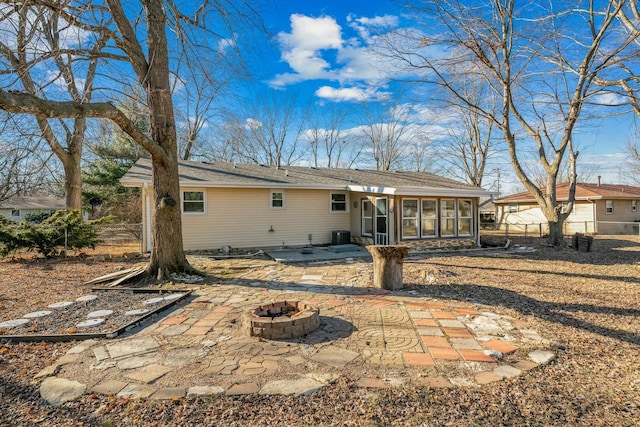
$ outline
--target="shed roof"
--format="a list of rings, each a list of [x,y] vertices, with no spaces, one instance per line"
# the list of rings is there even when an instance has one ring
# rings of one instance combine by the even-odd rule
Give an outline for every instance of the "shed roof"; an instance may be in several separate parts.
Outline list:
[[[490,192],[470,185],[436,175],[424,172],[387,171],[329,168],[320,168],[297,166],[287,166],[278,168],[255,164],[246,164],[222,162],[198,162],[180,160],[179,165],[179,175],[180,185],[184,187],[274,188],[326,189],[360,191],[387,194],[427,194],[469,196],[490,196]],[[151,161],[147,159],[140,159],[134,165],[121,179],[122,185],[139,187],[152,184]]]
[[[640,187],[618,184],[604,184],[576,183],[576,187],[575,200],[617,199],[640,199]],[[522,192],[494,200],[495,204],[514,203],[535,203],[535,200],[529,192]],[[568,201],[570,183],[562,183],[557,186],[557,195],[556,199],[559,201]]]
[[[30,209],[34,210],[39,209],[53,209],[51,210],[63,209],[66,207],[65,200],[61,198],[50,196],[16,196],[4,201],[0,202],[0,209]]]

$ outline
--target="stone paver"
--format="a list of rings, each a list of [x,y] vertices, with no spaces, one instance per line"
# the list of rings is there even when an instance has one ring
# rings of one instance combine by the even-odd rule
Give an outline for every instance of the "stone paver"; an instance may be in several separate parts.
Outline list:
[[[308,395],[327,385],[314,379],[305,377],[306,378],[299,378],[280,380],[275,380],[267,383],[260,389],[259,394],[266,395]]]
[[[370,267],[358,262],[308,266],[281,266],[262,260],[247,260],[249,267],[237,270],[237,277],[212,286],[196,288],[193,301],[183,303],[173,311],[125,337],[110,341],[83,341],[38,374],[39,378],[67,381],[65,364],[77,363],[78,384],[93,384],[91,392],[134,398],[171,399],[187,396],[225,394],[308,394],[332,385],[350,364],[362,369],[362,378],[349,379],[356,387],[369,388],[415,385],[430,387],[479,387],[519,375],[554,359],[555,353],[542,349],[528,352],[528,358],[514,359],[514,353],[521,348],[530,350],[532,342],[540,347],[550,341],[531,328],[531,323],[487,311],[481,312],[471,304],[428,299],[405,290],[391,292],[365,287]],[[294,340],[271,341],[249,336],[243,328],[243,314],[266,302],[296,299],[309,302],[320,308],[321,322],[320,329]],[[146,307],[152,309],[167,300],[163,297]],[[222,262],[232,267],[237,260]],[[212,275],[220,268],[216,262]],[[459,376],[447,377],[453,371]]]
[[[87,386],[79,382],[62,378],[48,377],[40,384],[40,394],[43,399],[53,406],[61,406],[64,402],[75,399],[85,393]]]
[[[351,362],[360,355],[359,353],[333,346],[329,346],[322,349],[310,358],[317,362],[323,363],[335,367],[342,367]]]

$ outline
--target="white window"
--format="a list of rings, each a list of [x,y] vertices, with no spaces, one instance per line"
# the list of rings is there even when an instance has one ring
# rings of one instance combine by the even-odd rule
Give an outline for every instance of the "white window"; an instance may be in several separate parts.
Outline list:
[[[472,212],[473,212],[471,200],[458,200],[458,236],[468,236],[472,235]]]
[[[11,216],[14,217],[19,217],[20,215],[20,210],[16,209],[12,209],[11,212]]]
[[[270,200],[270,204],[271,208],[278,209],[283,209],[285,206],[284,193],[283,191],[273,190],[272,192],[271,190]]]
[[[437,199],[421,199],[421,237],[437,237]]]
[[[613,206],[613,201],[611,200],[606,200],[605,203],[605,214],[612,214],[614,213]]]
[[[631,203],[631,210],[632,212],[636,212],[637,210],[637,202],[636,200],[632,200]]]
[[[182,209],[183,213],[205,213],[205,191],[182,191]]]
[[[518,211],[518,205],[516,204],[509,204],[508,207],[508,213],[517,213]]]
[[[452,199],[443,199],[441,202],[441,236],[454,236],[456,233],[456,201]]]
[[[347,194],[343,193],[331,193],[331,206],[330,208],[331,212],[348,212],[348,203]]]
[[[373,236],[373,213],[372,204],[370,200],[366,199],[362,199],[361,202],[362,211],[361,216],[361,232],[362,236]]]
[[[402,238],[418,238],[419,234],[418,219],[419,221],[418,199],[402,199]]]

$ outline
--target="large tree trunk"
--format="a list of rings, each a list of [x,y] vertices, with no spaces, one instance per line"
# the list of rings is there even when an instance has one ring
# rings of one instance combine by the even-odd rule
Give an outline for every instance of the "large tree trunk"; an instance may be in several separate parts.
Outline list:
[[[66,207],[70,209],[82,210],[82,178],[80,164],[80,160],[75,161],[74,156],[68,156],[67,160],[63,162],[63,166],[65,177]]]
[[[557,248],[564,246],[565,242],[564,243],[563,226],[564,220],[561,219],[556,221],[548,221],[549,233],[548,238],[549,244]]]
[[[169,77],[168,54],[165,27],[167,22],[162,3],[151,0],[145,2],[149,40],[149,56],[152,60],[145,76],[139,76],[146,90],[150,117],[150,127],[151,139],[162,149],[152,155],[154,198],[154,212],[152,221],[153,241],[150,263],[146,271],[161,280],[168,278],[169,274],[176,272],[192,272],[193,270],[186,259],[183,248],[177,149],[177,137]]]

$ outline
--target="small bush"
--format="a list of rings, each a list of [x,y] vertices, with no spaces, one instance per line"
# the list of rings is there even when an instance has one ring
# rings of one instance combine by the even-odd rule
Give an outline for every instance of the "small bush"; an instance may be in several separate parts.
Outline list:
[[[19,224],[6,219],[0,219],[0,255],[5,256],[20,249],[25,249],[29,251],[35,250],[46,257],[56,256],[64,250],[66,244],[66,249],[80,249],[88,247],[94,248],[100,242],[95,227],[99,221],[84,222],[82,218],[81,212],[77,210],[59,210],[41,222],[34,225],[24,221]]]

